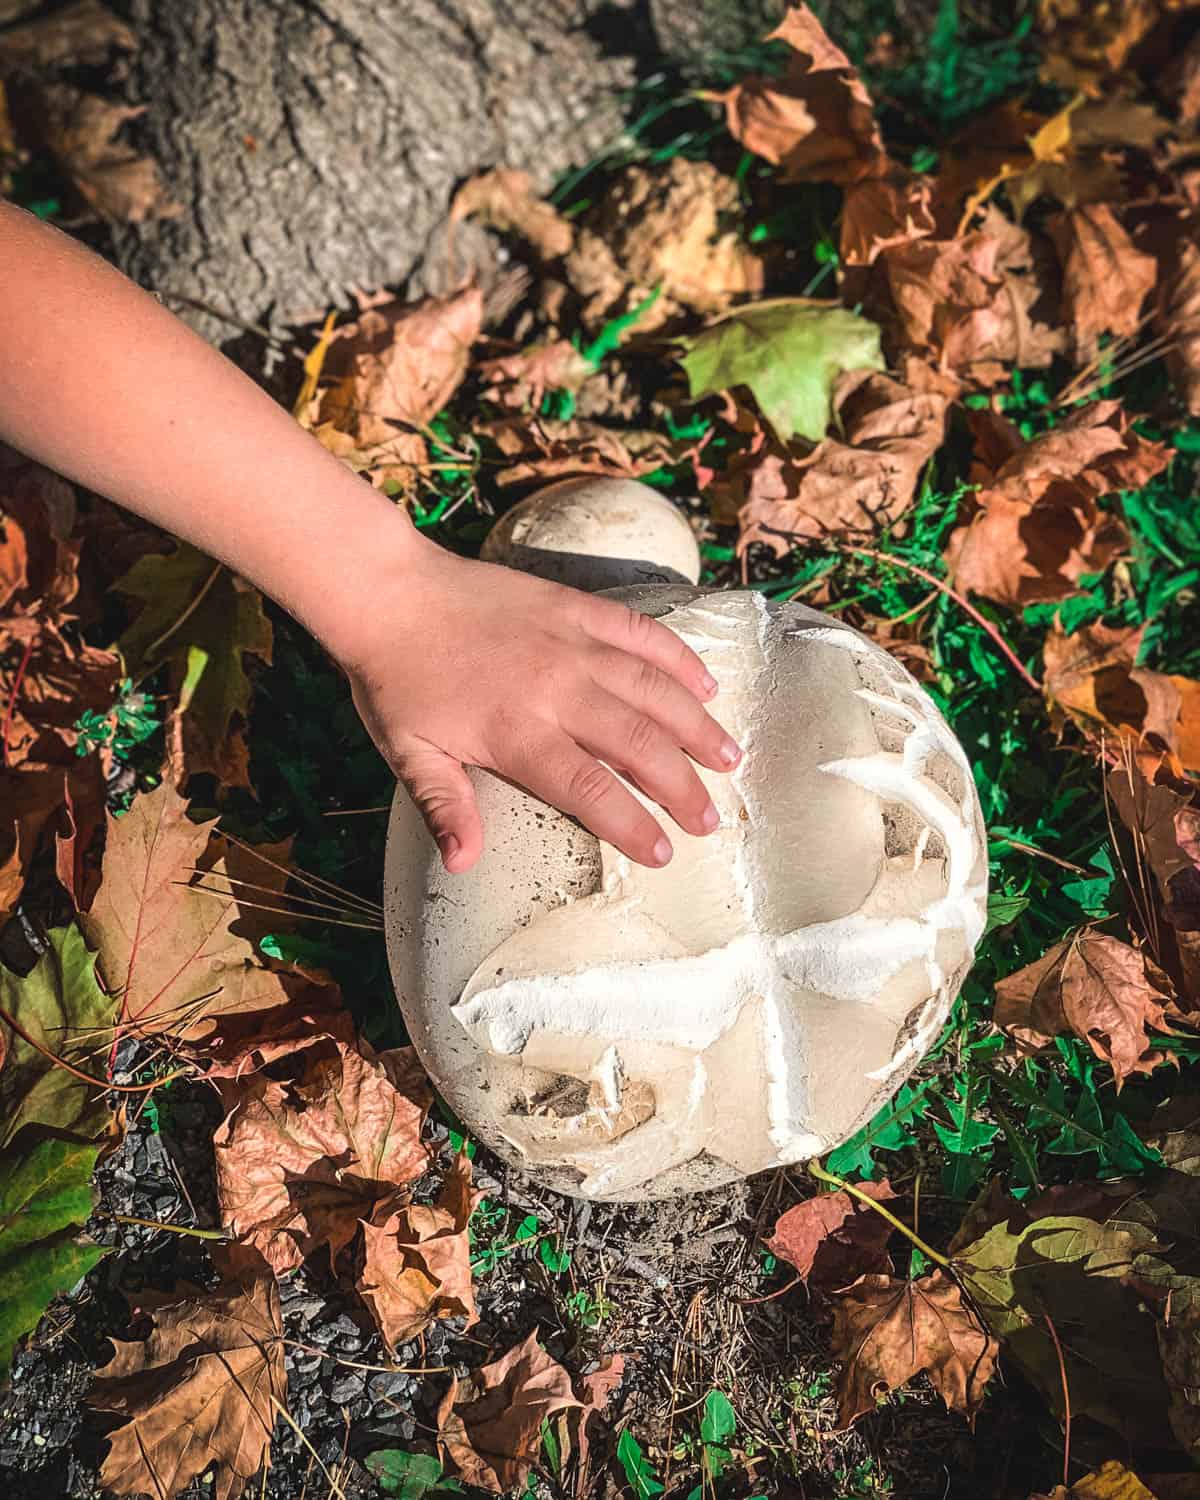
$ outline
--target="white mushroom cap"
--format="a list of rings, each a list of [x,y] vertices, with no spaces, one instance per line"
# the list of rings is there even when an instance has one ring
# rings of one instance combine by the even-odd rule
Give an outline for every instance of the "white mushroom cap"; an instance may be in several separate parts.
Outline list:
[[[903,667],[858,632],[798,604],[768,604],[756,593],[661,587],[625,592],[627,602],[662,619],[700,653],[721,686],[712,710],[748,753],[729,777],[699,770],[722,816],[718,832],[700,839],[673,829],[676,858],[662,871],[636,866],[569,819],[493,775],[473,772],[488,839],[483,857],[467,876],[446,876],[408,796],[398,792],[389,832],[385,908],[393,976],[409,1031],[432,1077],[471,1132],[554,1189],[590,1197],[628,1200],[678,1195],[823,1153],[853,1134],[896,1089],[936,1039],[970,963],[986,917],[986,856],[979,804],[964,754],[933,703]]]
[[[482,558],[588,591],[645,583],[698,582],[702,565],[695,535],[679,509],[649,486],[634,480],[588,476],[561,480],[530,495],[499,519],[482,545]]]

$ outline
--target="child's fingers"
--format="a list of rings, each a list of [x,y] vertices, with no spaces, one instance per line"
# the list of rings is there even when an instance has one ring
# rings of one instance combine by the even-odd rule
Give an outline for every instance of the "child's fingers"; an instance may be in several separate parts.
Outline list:
[[[646,661],[666,672],[702,702],[707,702],[716,694],[717,684],[700,657],[673,632],[649,616],[631,610],[613,600],[592,597],[586,601],[583,614],[584,628],[596,639]]]
[[[628,770],[648,797],[666,810],[683,829],[698,836],[711,831],[718,820],[711,798],[677,739],[654,718],[596,686],[580,706],[578,722],[564,717],[563,726],[585,750],[610,766]],[[681,697],[689,697],[675,682],[664,678]]]
[[[503,759],[497,770],[548,803],[573,816],[598,836],[641,864],[656,868],[666,864],[672,856],[671,843],[656,821],[616,775],[562,732],[547,731],[532,735]]]
[[[452,757],[432,747],[416,746],[393,757],[393,768],[415,802],[441,852],[445,868],[452,873],[463,873],[475,863],[482,851],[483,833],[474,788],[463,766]]]
[[[741,753],[737,744],[687,689],[663,669],[644,659],[636,660],[614,648],[603,648],[594,656],[590,670],[595,682],[615,697],[660,725],[673,742],[699,763],[717,771],[729,771],[736,765]],[[626,759],[624,763],[636,769],[637,760]],[[568,723],[563,726],[574,732],[573,726]]]

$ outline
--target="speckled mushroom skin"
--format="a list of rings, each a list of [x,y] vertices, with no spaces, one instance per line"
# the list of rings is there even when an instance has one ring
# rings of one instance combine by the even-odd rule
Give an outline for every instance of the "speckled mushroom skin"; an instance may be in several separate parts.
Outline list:
[[[986,916],[986,846],[979,804],[963,751],[928,696],[903,667],[857,631],[798,604],[769,604],[758,594],[676,586],[628,590],[619,595],[634,607],[655,614],[699,651],[720,685],[715,715],[749,753],[730,777],[700,771],[722,816],[717,833],[697,839],[672,828],[676,857],[664,871],[637,867],[566,817],[488,773],[474,772],[488,842],[482,859],[467,876],[447,876],[406,794],[398,792],[389,829],[385,904],[392,975],[412,1038],[435,1083],[470,1130],[501,1155],[560,1192],[624,1201],[676,1196],[823,1153],[855,1132],[894,1092],[933,1043],[969,968]]]
[[[701,573],[701,558],[695,535],[681,510],[649,486],[635,480],[587,476],[563,479],[535,492],[506,512],[490,531],[481,551],[482,558],[590,592],[645,584],[696,583]]]

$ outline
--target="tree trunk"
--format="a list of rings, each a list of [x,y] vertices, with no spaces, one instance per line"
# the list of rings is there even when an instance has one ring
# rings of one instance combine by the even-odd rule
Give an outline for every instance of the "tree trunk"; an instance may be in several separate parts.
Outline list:
[[[654,41],[644,5],[635,0],[175,0],[126,0],[120,8],[141,39],[128,91],[147,110],[138,128],[181,212],[177,218],[116,227],[116,257],[134,278],[155,290],[201,301],[244,322],[285,321],[343,299],[349,287],[403,283],[430,249],[443,250],[442,228],[452,190],[460,180],[493,163],[526,168],[541,187],[610,143],[622,127],[621,93],[635,81],[638,59],[654,55]],[[228,339],[231,329],[196,317],[208,334]]]

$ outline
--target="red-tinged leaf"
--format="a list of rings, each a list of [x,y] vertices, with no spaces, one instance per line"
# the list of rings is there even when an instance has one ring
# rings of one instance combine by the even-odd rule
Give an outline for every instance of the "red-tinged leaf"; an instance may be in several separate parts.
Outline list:
[[[815,1196],[790,1208],[777,1221],[772,1235],[764,1242],[769,1251],[794,1267],[806,1286],[826,1293],[845,1287],[864,1274],[890,1274],[893,1265],[886,1249],[893,1228],[884,1218],[844,1190]],[[861,1189],[876,1201],[884,1202],[897,1197],[886,1180],[880,1183],[864,1183]]]

